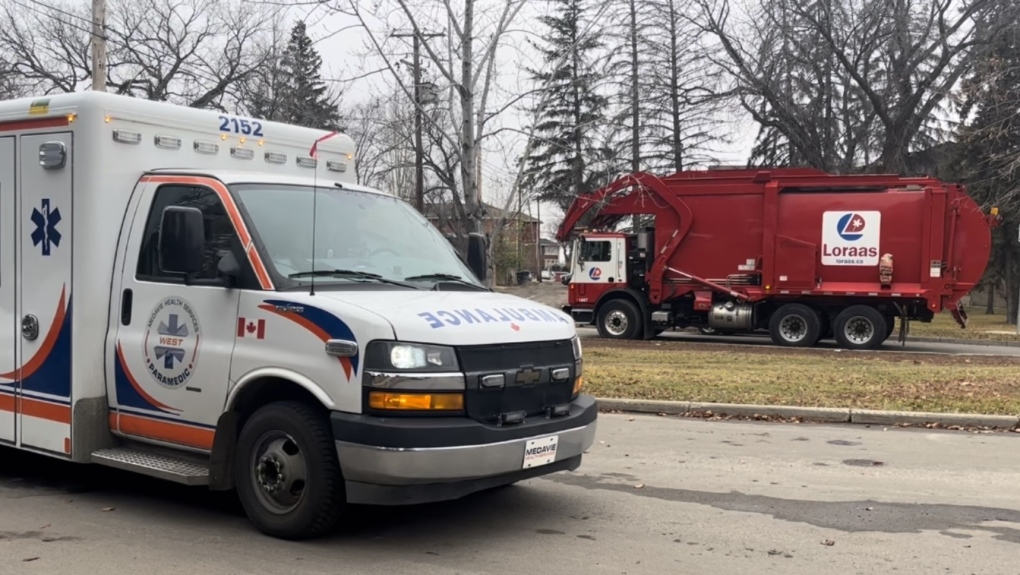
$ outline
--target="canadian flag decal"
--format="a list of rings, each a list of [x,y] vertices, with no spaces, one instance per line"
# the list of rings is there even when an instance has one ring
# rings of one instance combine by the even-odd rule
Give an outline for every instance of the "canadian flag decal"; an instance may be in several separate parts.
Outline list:
[[[265,319],[252,320],[243,317],[239,317],[237,327],[237,337],[241,338],[248,337],[254,337],[257,339],[264,339],[265,335]]]

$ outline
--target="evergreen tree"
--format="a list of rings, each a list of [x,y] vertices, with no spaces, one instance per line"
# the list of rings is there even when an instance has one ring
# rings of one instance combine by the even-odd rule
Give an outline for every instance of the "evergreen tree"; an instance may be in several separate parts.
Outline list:
[[[1011,0],[997,0],[978,29],[993,30],[992,36],[985,38],[976,54],[974,70],[964,82],[963,90],[965,97],[961,112],[962,118],[972,117],[971,121],[960,129],[955,161],[946,177],[962,181],[968,186],[968,192],[986,210],[997,206],[1004,217],[1002,224],[993,231],[993,250],[983,283],[986,288],[1002,287],[1008,303],[1007,322],[1015,322],[1017,310],[1017,293],[1020,289],[1020,247],[1016,232],[1020,217],[1020,170],[1015,169],[1020,161],[1020,47],[1020,27],[1012,26],[997,30],[993,22],[1016,22],[1020,15],[1020,6]]]
[[[306,23],[298,21],[292,29],[288,45],[278,55],[271,66],[267,66],[256,79],[249,100],[249,108],[253,116],[286,123],[327,130],[341,130],[338,96],[330,92],[321,75],[322,60],[307,33]]]
[[[575,196],[593,191],[607,180],[606,166],[611,154],[602,143],[600,132],[606,121],[605,114],[608,104],[606,97],[596,92],[602,77],[595,69],[595,52],[602,46],[601,33],[587,29],[584,0],[555,0],[559,9],[555,15],[539,17],[540,22],[548,28],[547,39],[544,46],[536,46],[548,67],[541,70],[530,70],[531,77],[540,87],[545,104],[535,111],[537,118],[535,126],[536,145],[526,161],[524,186],[533,189],[540,200],[555,202],[564,210]]]

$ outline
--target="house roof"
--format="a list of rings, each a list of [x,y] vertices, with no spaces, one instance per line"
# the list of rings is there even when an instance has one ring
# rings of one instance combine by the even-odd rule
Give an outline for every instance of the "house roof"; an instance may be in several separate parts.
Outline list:
[[[449,219],[455,212],[455,205],[449,202],[445,202],[440,204],[426,204],[424,209],[426,217],[430,219],[436,219],[440,217]],[[511,220],[518,219],[523,222],[528,223],[541,223],[540,220],[531,216],[526,213],[517,214],[512,209],[508,211],[506,219]],[[483,202],[483,208],[485,215],[485,219],[490,220],[496,219],[502,211],[500,208]]]

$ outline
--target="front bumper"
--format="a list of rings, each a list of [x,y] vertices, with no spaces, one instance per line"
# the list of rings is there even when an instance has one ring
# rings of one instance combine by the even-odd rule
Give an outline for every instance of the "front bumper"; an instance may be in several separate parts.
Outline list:
[[[553,419],[540,418],[518,425],[503,427],[487,425],[465,418],[385,418],[334,412],[331,416],[333,432],[350,503],[381,504],[411,504],[453,499],[481,490],[559,471],[576,469],[580,464],[582,454],[594,443],[598,409],[594,398],[582,394],[572,404],[568,415]],[[528,468],[523,467],[525,447],[530,439],[558,436],[555,460],[549,464]]]

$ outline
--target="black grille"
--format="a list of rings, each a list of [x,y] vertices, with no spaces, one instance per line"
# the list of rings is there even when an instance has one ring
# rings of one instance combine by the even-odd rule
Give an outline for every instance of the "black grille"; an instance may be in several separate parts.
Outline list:
[[[545,416],[549,408],[570,402],[576,370],[571,342],[567,340],[463,347],[458,350],[459,359],[467,377],[466,408],[468,416],[480,422],[496,423],[501,421],[501,416],[523,412],[527,417]],[[480,381],[485,375],[503,374],[505,384],[502,388],[488,389],[481,386]],[[567,368],[569,374],[564,382],[552,382],[552,370]]]

